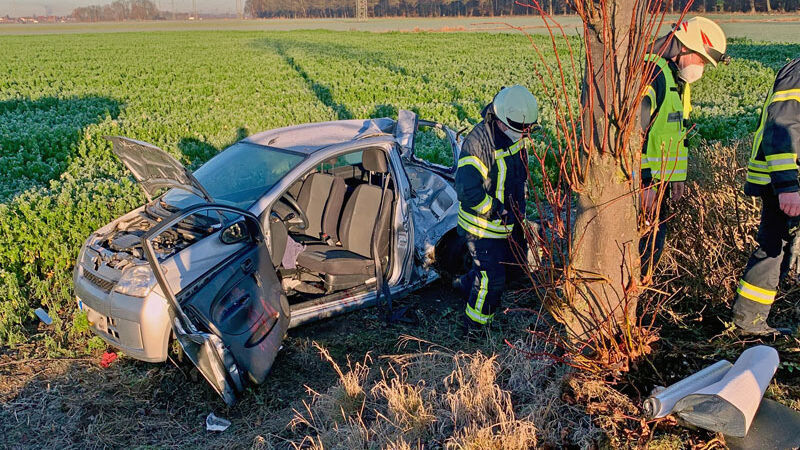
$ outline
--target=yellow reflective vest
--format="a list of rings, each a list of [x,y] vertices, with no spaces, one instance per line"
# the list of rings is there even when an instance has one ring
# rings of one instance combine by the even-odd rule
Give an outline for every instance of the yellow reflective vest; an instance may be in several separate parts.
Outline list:
[[[684,141],[686,136],[687,130],[684,124],[691,110],[689,84],[678,85],[667,60],[660,56],[651,53],[645,59],[655,64],[663,75],[665,80],[665,91],[663,101],[658,105],[655,89],[649,85],[645,94],[650,99],[652,119],[647,134],[647,139],[641,164],[643,172],[649,171],[649,175],[655,180],[672,181],[682,181],[686,179],[688,163],[688,152]]]

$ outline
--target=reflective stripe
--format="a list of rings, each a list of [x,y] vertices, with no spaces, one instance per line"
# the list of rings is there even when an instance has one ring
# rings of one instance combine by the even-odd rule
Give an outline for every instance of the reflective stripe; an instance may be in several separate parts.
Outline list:
[[[756,159],[751,159],[748,163],[748,168],[753,170],[767,172],[769,171],[769,166],[766,162],[760,161],[754,160]]]
[[[693,108],[691,104],[691,84],[687,82],[684,86],[684,91],[682,96],[683,104],[683,118],[688,119],[691,112]]]
[[[458,168],[460,168],[468,165],[474,167],[481,174],[484,179],[488,178],[489,170],[486,166],[480,159],[475,156],[467,156],[459,159]]]
[[[487,230],[499,233],[508,233],[513,228],[513,224],[504,225],[500,220],[496,220],[490,221],[471,214],[466,211],[462,208],[459,208],[459,217],[461,217],[474,225]]]
[[[763,130],[766,122],[768,105],[770,104],[772,96],[769,96],[765,101],[762,111],[758,129],[756,131],[754,138],[750,161],[753,162],[757,161],[757,157],[760,146],[763,136]]]
[[[507,166],[503,157],[500,158],[496,159],[497,171],[497,175],[496,192],[495,197],[501,202],[505,203],[504,191],[507,172]]]
[[[772,181],[769,176],[765,176],[757,175],[753,172],[749,172],[746,177],[746,181],[749,182],[760,185],[764,185],[768,184]]]
[[[481,277],[478,294],[476,299],[476,303],[474,308],[467,304],[465,312],[472,320],[481,324],[486,324],[492,320],[494,314],[486,315],[481,312],[482,311],[486,296],[488,293],[488,284],[489,280],[486,271],[480,271]]]
[[[467,232],[477,237],[481,238],[500,239],[504,239],[508,238],[508,234],[500,234],[485,230],[475,226],[466,221],[459,217],[457,221],[458,226],[459,226]]]
[[[776,91],[772,96],[770,103],[780,102],[783,101],[794,100],[800,102],[800,89],[789,89],[791,90]]]
[[[486,193],[484,200],[473,208],[475,211],[481,214],[485,214],[489,212],[491,208],[492,201],[492,197],[491,197],[487,194]]]
[[[777,98],[773,97],[772,103],[784,101],[793,100],[800,102],[800,95],[793,95],[791,96],[786,96]]]
[[[655,110],[657,99],[656,93],[653,87],[649,85],[648,84],[646,92],[642,95],[648,97],[650,100],[650,116],[651,114],[651,117]]]
[[[495,158],[503,158],[507,156],[513,155],[519,152],[520,149],[524,147],[523,139],[515,143],[507,149],[499,150],[495,150]]]
[[[651,174],[654,175],[659,175],[663,173],[665,174],[676,175],[684,175],[688,172],[687,171],[686,169],[677,170],[679,169],[671,170],[667,170],[651,169]]]
[[[643,161],[649,163],[675,162],[688,161],[688,156],[677,156],[673,157],[666,156],[662,157],[647,157],[643,158]]]
[[[474,321],[483,325],[487,324],[493,320],[494,314],[488,315],[481,314],[480,312],[476,311],[468,305],[467,305],[466,309],[466,313],[469,318]]]
[[[741,279],[737,292],[738,294],[746,298],[761,304],[770,305],[774,302],[777,291],[767,290],[751,284]]]
[[[467,232],[481,238],[504,239],[508,237],[511,232],[513,225],[504,226],[497,221],[490,222],[472,215],[465,211],[459,205],[459,212],[457,220],[457,224]]]
[[[486,296],[488,292],[488,276],[486,271],[481,271],[481,277],[480,286],[474,309],[479,312],[482,311]]]
[[[778,154],[766,155],[766,160],[769,166],[769,170],[772,171],[788,170],[797,169],[797,156],[793,153],[782,153]]]

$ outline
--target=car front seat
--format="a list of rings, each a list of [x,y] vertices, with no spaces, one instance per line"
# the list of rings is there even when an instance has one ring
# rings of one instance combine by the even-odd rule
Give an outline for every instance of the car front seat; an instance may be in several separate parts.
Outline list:
[[[308,220],[307,228],[298,234],[293,236],[294,240],[303,243],[308,243],[324,241],[324,234],[334,240],[338,240],[337,229],[337,223],[341,212],[343,201],[346,191],[346,185],[343,178],[323,173],[315,173],[308,176],[303,183],[296,202],[304,211]]]
[[[329,293],[363,284],[368,280],[375,277],[375,267],[372,252],[372,238],[378,239],[378,249],[383,268],[387,267],[388,260],[393,197],[393,191],[369,184],[361,184],[356,187],[344,208],[338,231],[341,246],[321,245],[309,245],[297,258],[298,265],[323,277]],[[387,183],[388,166],[384,151],[376,149],[368,149],[363,152],[362,165],[365,171],[383,174],[383,183]]]

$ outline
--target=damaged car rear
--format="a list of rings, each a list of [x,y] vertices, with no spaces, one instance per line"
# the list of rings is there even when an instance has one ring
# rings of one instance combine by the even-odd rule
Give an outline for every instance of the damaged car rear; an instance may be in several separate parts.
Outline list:
[[[86,313],[92,331],[130,357],[150,362],[165,362],[171,338],[177,339],[187,356],[229,405],[248,384],[264,382],[288,329],[312,321],[374,305],[437,280],[442,269],[458,271],[454,258],[437,256],[460,250],[461,243],[455,231],[458,204],[451,183],[456,167],[426,163],[415,156],[417,142],[431,143],[430,136],[437,136],[440,144],[456,161],[459,147],[458,134],[435,122],[420,121],[413,112],[401,111],[397,119],[349,120],[302,125],[262,132],[231,145],[192,173],[161,148],[125,137],[112,137],[113,151],[137,179],[149,202],[92,233],[82,248],[73,274],[78,307]]]

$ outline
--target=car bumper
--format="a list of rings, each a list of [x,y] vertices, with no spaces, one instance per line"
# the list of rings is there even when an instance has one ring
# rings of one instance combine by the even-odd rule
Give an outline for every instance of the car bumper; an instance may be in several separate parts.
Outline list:
[[[112,346],[119,349],[128,356],[147,362],[160,362],[166,360],[171,327],[167,303],[163,298],[152,290],[146,298],[133,297],[106,290],[80,274],[73,279],[78,307],[86,313],[91,330]]]

